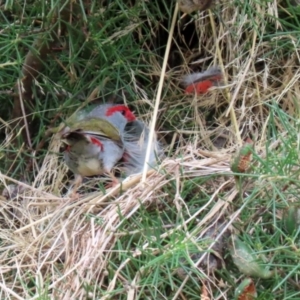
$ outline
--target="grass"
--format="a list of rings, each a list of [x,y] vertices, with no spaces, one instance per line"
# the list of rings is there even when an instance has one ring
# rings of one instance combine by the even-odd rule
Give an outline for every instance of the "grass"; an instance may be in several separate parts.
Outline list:
[[[257,291],[257,299],[299,299],[299,170],[299,70],[299,7],[287,2],[238,1],[217,3],[210,11],[198,12],[182,17],[181,12],[177,18],[155,127],[166,154],[155,171],[148,175],[145,183],[140,182],[141,176],[125,179],[120,193],[119,188],[105,190],[100,179],[91,179],[82,186],[80,200],[72,202],[65,195],[72,178],[62,160],[59,139],[46,133],[84,104],[87,98],[99,97],[94,103],[106,102],[115,94],[132,108],[141,119],[149,124],[152,119],[156,94],[175,5],[165,1],[77,1],[65,18],[62,13],[69,1],[26,1],[11,0],[0,4],[0,43],[1,47],[0,72],[0,107],[0,170],[1,190],[10,189],[11,194],[1,196],[0,221],[1,262],[0,299],[197,299],[207,291],[208,299],[234,299],[234,292],[243,279],[251,277]],[[23,97],[28,123],[31,146],[21,132],[22,125],[12,118],[15,105],[15,87],[17,80],[22,78],[22,68],[26,56],[39,36],[52,45],[32,86],[32,97]],[[205,70],[212,65],[224,65],[225,74],[224,85],[205,95],[197,96],[184,95],[179,79],[188,72]],[[263,270],[275,271],[269,278],[247,274],[234,263],[232,240],[234,234],[253,251]],[[237,154],[241,146],[239,136],[244,140],[249,136],[256,144],[249,170],[243,174],[234,174],[230,169],[231,157]],[[238,185],[233,175],[238,176]],[[59,8],[62,14],[57,18]]]

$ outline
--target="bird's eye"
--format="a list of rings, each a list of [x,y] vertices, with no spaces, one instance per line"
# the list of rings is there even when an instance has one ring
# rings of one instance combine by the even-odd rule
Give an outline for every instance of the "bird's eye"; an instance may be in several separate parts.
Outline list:
[[[125,110],[122,110],[121,113],[124,117],[126,114]]]

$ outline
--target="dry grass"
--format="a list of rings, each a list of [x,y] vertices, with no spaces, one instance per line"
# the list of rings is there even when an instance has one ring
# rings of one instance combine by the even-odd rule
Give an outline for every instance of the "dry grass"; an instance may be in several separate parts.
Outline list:
[[[42,289],[53,290],[54,299],[69,299],[75,296],[79,299],[87,297],[82,284],[94,281],[101,286],[106,280],[109,261],[118,238],[123,233],[119,231],[120,226],[138,212],[141,206],[146,207],[160,206],[161,198],[168,198],[180,212],[181,206],[185,205],[184,200],[180,197],[181,181],[185,178],[201,177],[229,171],[227,154],[222,157],[209,156],[201,160],[194,158],[199,153],[194,153],[187,150],[182,159],[174,159],[166,158],[156,171],[150,173],[145,184],[136,182],[141,178],[129,178],[120,186],[107,191],[105,195],[99,192],[84,195],[76,202],[56,194],[62,187],[57,185],[58,179],[63,177],[66,170],[59,159],[54,155],[48,154],[45,159],[41,179],[36,181],[37,188],[23,184],[23,192],[18,194],[17,200],[9,201],[2,199],[1,204],[2,223],[4,227],[1,232],[2,239],[6,241],[2,247],[3,283],[6,287],[5,297],[13,297],[13,291],[19,291],[20,299],[39,295]],[[118,268],[106,289],[107,294],[115,289],[118,281],[124,281],[119,273],[131,260],[127,259]],[[26,291],[19,280],[11,282],[11,277],[5,278],[7,273],[17,273],[21,281],[34,280],[37,285],[32,289]],[[224,201],[216,203],[205,219],[206,222],[215,214],[222,213]],[[175,197],[165,194],[162,190],[169,182],[176,180]],[[200,212],[190,217],[182,227],[186,227]],[[137,249],[130,254],[134,257],[142,254],[141,250]],[[6,186],[10,179],[2,175],[2,181]],[[215,202],[217,196],[216,192],[210,201]],[[221,186],[228,185],[233,180],[229,180]],[[168,230],[161,237],[168,237]],[[178,230],[182,226],[178,226],[170,231]],[[148,245],[144,243],[143,250],[147,249]],[[119,189],[126,190],[120,195]],[[64,295],[61,291],[68,291]],[[127,296],[131,293],[129,288]]]

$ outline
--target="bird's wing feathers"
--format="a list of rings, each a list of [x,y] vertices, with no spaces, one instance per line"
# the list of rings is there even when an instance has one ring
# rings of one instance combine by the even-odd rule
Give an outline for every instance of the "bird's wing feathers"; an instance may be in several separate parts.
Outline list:
[[[70,127],[70,131],[75,131],[79,130],[87,134],[93,134],[112,139],[112,140],[121,141],[121,138],[119,130],[111,123],[109,121],[99,118],[88,118],[90,119],[85,119],[80,121],[76,123],[72,126]]]
[[[142,122],[138,120],[130,123],[129,122],[124,135],[124,156],[123,156],[125,172],[127,176],[133,174],[142,172],[146,157],[146,153],[148,145],[149,132],[149,128]],[[149,160],[149,166],[154,167],[156,163],[156,157],[162,153],[160,146],[155,136],[152,143],[151,150]]]

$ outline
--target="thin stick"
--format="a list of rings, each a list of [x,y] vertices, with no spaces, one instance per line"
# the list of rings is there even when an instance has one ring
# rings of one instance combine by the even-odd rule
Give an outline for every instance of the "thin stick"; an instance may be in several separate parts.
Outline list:
[[[143,170],[141,183],[145,183],[146,179],[147,171],[149,163],[150,153],[153,141],[154,134],[156,121],[159,107],[164,80],[166,69],[168,59],[170,50],[171,43],[176,22],[176,20],[178,12],[178,2],[176,2],[172,21],[169,33],[164,59],[161,72],[155,104],[151,124],[149,136],[148,143],[145,160]]]
[[[25,127],[25,129],[27,140],[28,146],[29,144],[30,149],[32,149],[32,145],[30,136],[28,123],[27,121],[25,109],[23,101],[23,96],[22,98],[23,92],[22,93],[21,83],[19,79],[18,78],[17,83],[18,91],[22,114]]]

